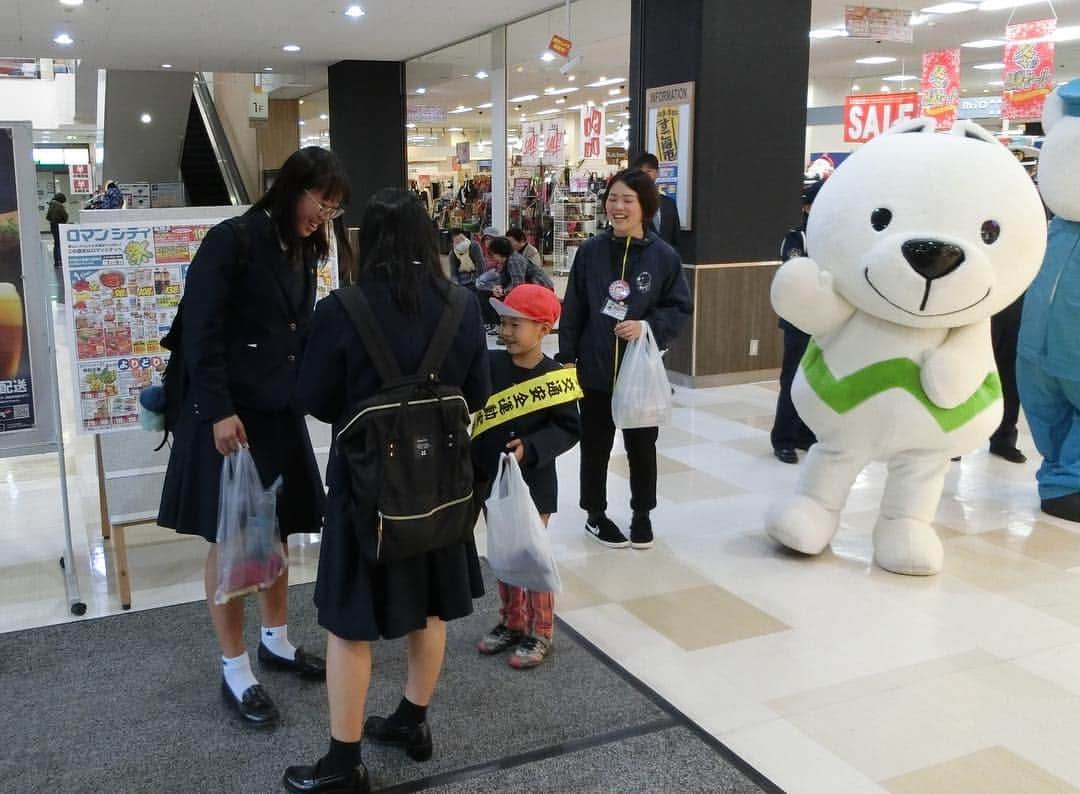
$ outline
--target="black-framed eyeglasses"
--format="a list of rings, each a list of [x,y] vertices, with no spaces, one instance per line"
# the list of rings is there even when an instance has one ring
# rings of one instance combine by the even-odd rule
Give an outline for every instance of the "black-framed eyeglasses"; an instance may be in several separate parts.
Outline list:
[[[342,206],[336,206],[326,205],[319,201],[309,190],[305,190],[305,193],[308,198],[315,206],[319,217],[324,220],[334,220],[343,216],[346,209]]]

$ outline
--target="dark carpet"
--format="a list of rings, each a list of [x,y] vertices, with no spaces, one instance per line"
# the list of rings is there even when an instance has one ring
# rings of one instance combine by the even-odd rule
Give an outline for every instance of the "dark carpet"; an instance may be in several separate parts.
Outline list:
[[[0,779],[3,790],[23,794],[161,792],[277,792],[285,766],[312,762],[327,750],[328,722],[324,684],[301,681],[286,673],[260,672],[255,658],[258,618],[254,603],[248,603],[249,647],[255,671],[283,713],[283,724],[271,733],[251,732],[233,720],[220,700],[220,668],[204,603],[196,603],[0,635]],[[398,751],[365,744],[363,755],[376,790],[470,792],[732,792],[736,794],[777,790],[637,684],[612,668],[568,630],[558,626],[554,655],[541,668],[523,673],[508,668],[505,657],[481,658],[474,651],[476,639],[497,621],[497,601],[489,591],[470,618],[450,624],[445,672],[429,715],[437,747],[433,760],[417,765]],[[404,642],[376,642],[368,713],[389,714],[401,696],[405,673]],[[311,584],[290,589],[290,639],[321,653],[326,645],[315,620]]]

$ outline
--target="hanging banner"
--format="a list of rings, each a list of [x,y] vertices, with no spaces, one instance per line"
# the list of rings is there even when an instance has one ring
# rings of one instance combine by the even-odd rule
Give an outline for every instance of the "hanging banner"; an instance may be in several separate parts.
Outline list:
[[[542,126],[540,122],[524,122],[521,127],[521,162],[523,166],[532,167],[540,165],[543,152],[542,133]]]
[[[455,147],[459,164],[463,165],[471,163],[471,155],[470,142],[466,141],[462,142],[458,142]]]
[[[869,38],[882,41],[890,41],[913,44],[913,30],[910,23],[912,12],[909,10],[878,8],[862,6],[845,6],[845,29],[849,37],[858,38]]]
[[[922,62],[921,93],[921,114],[935,119],[937,130],[950,130],[955,121],[960,99],[960,63],[961,51],[960,47],[925,53]]]
[[[580,159],[604,159],[606,150],[605,111],[602,106],[594,106],[581,108],[581,119],[579,131],[579,138],[581,142],[579,155]]]
[[[412,123],[439,122],[447,121],[447,112],[442,106],[424,105],[415,105],[409,104],[407,112],[407,122]]]
[[[555,54],[565,58],[569,57],[572,47],[572,42],[568,39],[559,35],[553,35],[549,43],[548,49]]]
[[[917,117],[919,112],[919,96],[917,92],[893,93],[845,96],[844,113],[844,141],[848,143],[865,143],[880,135],[899,121]]]
[[[70,190],[72,194],[79,195],[88,195],[92,193],[92,183],[89,164],[74,164],[69,166]]]
[[[26,302],[23,286],[23,264],[19,214],[19,195],[15,166],[15,152],[12,129],[0,127],[0,433],[31,428],[35,425],[32,375],[31,371]]]
[[[648,117],[645,133],[645,146],[660,162],[660,174],[656,180],[656,185],[664,195],[673,198],[678,206],[683,229],[690,229],[693,191],[694,90],[694,83],[678,83],[645,90],[645,106]]]
[[[1012,120],[1028,120],[1041,118],[1045,98],[1055,89],[1054,72],[1055,45],[1053,39],[1056,28],[1056,19],[1046,19],[1007,26],[1004,59],[1002,118]]]
[[[545,163],[556,165],[564,163],[566,158],[564,149],[565,135],[565,128],[563,120],[548,120],[543,125],[543,159]]]

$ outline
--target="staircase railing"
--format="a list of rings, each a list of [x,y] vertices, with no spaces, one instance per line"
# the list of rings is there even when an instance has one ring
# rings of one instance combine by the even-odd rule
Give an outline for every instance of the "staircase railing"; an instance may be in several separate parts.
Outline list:
[[[194,97],[201,116],[232,204],[237,205],[246,205],[250,203],[249,195],[241,177],[227,136],[217,111],[210,89],[203,72],[196,72],[194,80]]]

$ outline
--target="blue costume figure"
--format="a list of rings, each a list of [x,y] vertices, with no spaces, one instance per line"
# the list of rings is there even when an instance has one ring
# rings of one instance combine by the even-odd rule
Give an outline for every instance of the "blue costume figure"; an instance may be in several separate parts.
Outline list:
[[[1080,523],[1080,179],[1076,178],[1080,167],[1080,80],[1073,80],[1048,96],[1044,112],[1044,127],[1048,134],[1040,156],[1039,181],[1045,203],[1056,216],[1050,226],[1045,261],[1025,300],[1018,347],[1017,379],[1022,405],[1043,462],[1036,476],[1043,513]]]

